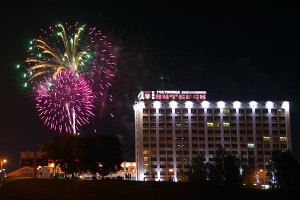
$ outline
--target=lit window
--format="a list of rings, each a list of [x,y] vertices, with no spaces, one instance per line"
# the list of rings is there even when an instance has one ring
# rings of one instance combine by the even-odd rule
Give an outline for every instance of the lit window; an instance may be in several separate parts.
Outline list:
[[[285,137],[280,137],[280,141],[282,142],[286,142],[287,140],[287,138]]]
[[[270,141],[270,137],[263,137],[263,141]]]
[[[146,155],[150,154],[150,151],[148,150],[146,150],[142,153],[145,155]]]
[[[212,123],[208,122],[207,125],[207,127],[214,127],[214,123]]]
[[[226,122],[224,122],[223,125],[223,127],[230,127],[230,123]]]
[[[247,144],[248,148],[254,148],[254,144],[253,143],[249,143]]]
[[[225,114],[229,114],[230,112],[230,110],[228,109],[224,109],[223,112]]]

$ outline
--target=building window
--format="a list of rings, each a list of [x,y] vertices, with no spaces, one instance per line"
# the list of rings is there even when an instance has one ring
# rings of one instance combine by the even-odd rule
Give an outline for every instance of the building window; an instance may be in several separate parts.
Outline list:
[[[177,114],[181,114],[181,109],[175,109],[175,113]]]
[[[204,117],[203,116],[199,116],[198,119],[200,121],[204,121]]]
[[[150,109],[150,114],[156,114],[156,109]]]
[[[285,110],[284,109],[280,109],[279,108],[278,113],[283,114],[285,113]]]
[[[255,114],[261,114],[261,110],[259,109],[255,109]]]
[[[266,114],[267,112],[268,114],[268,109],[262,109],[262,113]]]
[[[165,114],[165,109],[159,109],[159,114]]]
[[[144,161],[149,161],[149,157],[144,157]]]
[[[285,121],[285,117],[279,117],[280,122],[281,121]]]
[[[248,143],[247,146],[249,148],[254,148],[254,144],[252,143]]]
[[[166,114],[172,114],[172,109],[166,109]]]
[[[287,126],[283,123],[280,123],[279,126],[282,128]]]
[[[252,116],[248,116],[246,117],[247,121],[252,121]]]
[[[198,109],[198,114],[204,114],[204,109]]]
[[[209,114],[213,114],[213,109],[207,109],[207,113]]]
[[[287,138],[285,137],[280,137],[280,141],[282,142],[286,142],[287,140]]]
[[[210,122],[208,122],[207,125],[207,127],[214,127],[214,123]]]
[[[287,147],[287,145],[285,144],[281,144],[281,148],[284,149],[288,148]]]
[[[186,121],[188,120],[188,116],[183,116],[182,119]]]
[[[223,109],[223,113],[225,114],[229,114],[230,112],[230,110],[228,109]],[[235,111],[235,110],[234,109],[234,111]]]
[[[143,123],[143,127],[149,127],[149,124],[147,123]]]
[[[286,131],[284,130],[280,130],[280,134],[282,135],[286,135]]]
[[[263,134],[268,135],[269,134],[269,130],[265,130],[264,129]]]
[[[261,117],[260,116],[256,116],[255,119],[256,121],[260,121],[261,119]]]
[[[159,116],[159,121],[164,121],[165,119],[165,117],[163,116]]]
[[[271,113],[276,114],[277,113],[277,109],[271,109]]]
[[[150,127],[152,128],[156,128],[156,123],[150,123]]]
[[[226,122],[224,122],[223,125],[223,127],[230,127],[230,123]]]

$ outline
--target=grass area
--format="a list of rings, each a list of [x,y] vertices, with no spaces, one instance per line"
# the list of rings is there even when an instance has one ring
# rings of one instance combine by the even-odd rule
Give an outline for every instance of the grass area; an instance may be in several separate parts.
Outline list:
[[[168,199],[175,200],[186,200],[197,199],[201,200],[213,198],[238,199],[240,200],[275,199],[291,198],[295,195],[299,195],[300,191],[292,191],[294,192],[282,191],[252,190],[249,189],[202,185],[193,183],[158,182],[129,181],[115,180],[62,180],[50,179],[28,178],[16,178],[6,177],[0,192],[0,200],[63,200],[112,200],[116,199],[141,200],[164,200]]]

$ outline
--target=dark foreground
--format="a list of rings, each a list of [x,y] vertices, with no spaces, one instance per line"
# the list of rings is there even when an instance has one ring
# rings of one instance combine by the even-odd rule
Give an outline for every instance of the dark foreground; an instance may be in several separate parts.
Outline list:
[[[157,182],[124,181],[110,180],[95,181],[65,180],[27,178],[6,178],[0,192],[0,200],[76,200],[92,200],[96,199],[103,200],[119,200],[123,199],[134,200],[164,200],[168,199],[173,200],[187,200],[196,199],[202,200],[219,198],[226,199],[252,200],[263,199],[265,200],[270,199],[274,200],[277,199],[291,198],[300,194],[300,191],[280,191],[254,190],[239,188],[212,186],[203,185],[191,183]]]

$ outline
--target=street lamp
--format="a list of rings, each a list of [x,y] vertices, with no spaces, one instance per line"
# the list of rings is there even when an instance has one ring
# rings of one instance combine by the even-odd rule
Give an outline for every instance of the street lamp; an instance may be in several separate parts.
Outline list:
[[[169,170],[169,176],[170,174],[169,179],[170,182],[173,181],[173,176],[172,178],[174,170],[175,169],[171,168]]]
[[[3,167],[2,169],[2,165],[6,163],[8,161],[5,159],[1,160],[0,161],[0,171],[2,171]]]
[[[266,184],[266,174],[265,170],[261,169],[259,171],[259,175],[262,180],[264,185]]]

